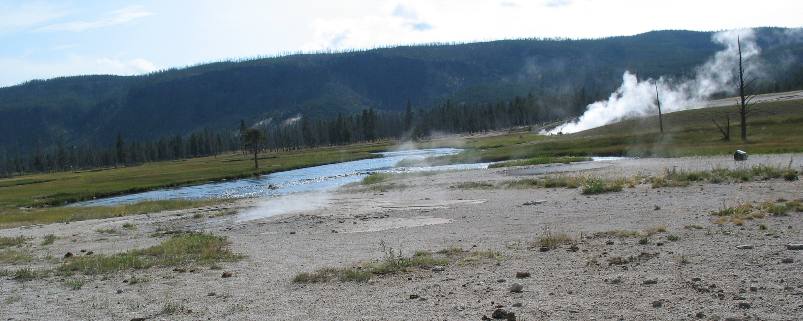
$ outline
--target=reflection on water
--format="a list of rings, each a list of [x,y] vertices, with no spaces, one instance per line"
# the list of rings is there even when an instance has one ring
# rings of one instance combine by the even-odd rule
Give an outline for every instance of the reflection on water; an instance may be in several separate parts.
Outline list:
[[[134,194],[99,199],[74,204],[78,206],[104,206],[131,203],[152,200],[229,198],[239,198],[263,196],[277,196],[303,192],[320,191],[332,189],[350,183],[359,181],[364,177],[375,172],[408,172],[453,170],[487,168],[490,163],[463,164],[417,167],[395,167],[397,163],[404,159],[422,159],[428,157],[458,154],[461,150],[452,148],[410,150],[378,153],[384,157],[379,158],[360,160],[305,168],[274,173],[252,178],[241,179],[191,186],[157,190]]]

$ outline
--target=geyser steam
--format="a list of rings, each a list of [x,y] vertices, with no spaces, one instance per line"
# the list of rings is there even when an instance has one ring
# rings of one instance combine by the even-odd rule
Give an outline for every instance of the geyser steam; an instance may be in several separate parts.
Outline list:
[[[657,114],[656,87],[659,93],[663,112],[669,112],[687,109],[704,107],[703,103],[716,93],[733,93],[736,86],[738,59],[737,37],[741,42],[741,48],[746,74],[755,76],[759,70],[759,65],[754,58],[760,54],[760,49],[755,40],[755,35],[752,29],[717,32],[711,40],[726,47],[702,65],[697,67],[693,78],[677,81],[665,78],[638,80],[636,76],[628,71],[624,72],[622,85],[606,100],[593,103],[587,106],[586,111],[575,121],[557,127],[545,134],[572,133],[597,127],[628,118]]]

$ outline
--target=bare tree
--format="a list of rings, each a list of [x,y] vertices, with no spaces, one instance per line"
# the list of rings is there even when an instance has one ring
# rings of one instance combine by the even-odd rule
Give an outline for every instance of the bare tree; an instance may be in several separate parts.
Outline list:
[[[663,126],[662,115],[661,105],[658,88],[657,83],[655,85],[656,94],[656,98],[658,111],[659,119],[660,133],[663,134],[664,130]]]
[[[741,141],[747,141],[747,117],[751,111],[749,107],[751,106],[751,102],[755,97],[755,95],[751,95],[747,93],[754,79],[745,83],[744,70],[740,38],[737,36],[737,45],[739,57],[738,71],[739,73],[739,94],[740,98],[739,103],[740,129]]]

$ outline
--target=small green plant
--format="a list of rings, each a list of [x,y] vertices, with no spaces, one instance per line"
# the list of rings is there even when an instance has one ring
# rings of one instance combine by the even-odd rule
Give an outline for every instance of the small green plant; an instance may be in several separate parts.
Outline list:
[[[392,175],[391,174],[383,173],[373,173],[363,178],[362,183],[364,185],[369,185],[381,183],[386,181],[390,179]]]
[[[122,228],[128,230],[136,230],[137,228],[138,227],[134,224],[129,222],[122,224]]]
[[[65,281],[64,279],[64,284],[69,288],[73,290],[78,290],[82,288],[85,283],[85,281],[84,280],[76,279],[66,279]]]
[[[600,178],[591,178],[586,181],[583,185],[582,194],[587,195],[591,195],[607,193],[612,192],[618,192],[622,190],[623,184],[619,181],[612,181],[604,180]]]
[[[679,236],[672,234],[671,234],[667,236],[667,240],[674,242],[679,240],[680,238]]]
[[[660,225],[648,228],[643,231],[644,235],[648,236],[652,236],[660,233],[664,233],[668,232],[666,226]]]
[[[788,170],[784,171],[783,176],[786,181],[795,181],[799,179],[799,175],[797,170],[791,169],[786,169]]]
[[[567,234],[563,233],[555,233],[548,227],[543,228],[543,233],[538,239],[531,247],[536,247],[550,249],[554,249],[562,245],[567,244],[574,244],[576,241]]]
[[[188,309],[183,305],[178,303],[172,302],[166,302],[161,311],[157,314],[160,315],[172,315],[185,312]]]
[[[54,234],[48,234],[43,237],[43,240],[41,244],[42,245],[44,246],[53,244],[57,238]]]
[[[704,229],[704,227],[700,225],[696,224],[690,224],[692,225],[687,225],[683,227],[686,229],[695,229],[699,230],[700,229]]]
[[[638,243],[641,245],[645,245],[649,244],[649,237],[642,237],[639,241]]]
[[[120,234],[119,230],[118,230],[114,228],[99,228],[95,230],[95,231],[102,234]]]
[[[129,278],[127,284],[129,285],[133,285],[141,283],[145,283],[150,281],[150,279],[146,277],[137,276],[133,276]]]
[[[21,268],[11,273],[11,275],[14,280],[22,282],[29,281],[36,279],[39,275],[39,273],[29,268]]]

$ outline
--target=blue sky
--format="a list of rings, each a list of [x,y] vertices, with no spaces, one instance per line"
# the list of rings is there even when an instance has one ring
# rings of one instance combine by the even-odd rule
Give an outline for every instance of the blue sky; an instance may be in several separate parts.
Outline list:
[[[28,80],[80,74],[112,74],[129,75],[223,59],[273,55],[299,51],[358,48],[414,43],[479,41],[504,38],[541,37],[584,38],[634,34],[659,29],[717,30],[761,26],[802,27],[800,14],[803,10],[803,1],[779,0],[762,0],[759,5],[747,0],[455,0],[349,0],[327,1],[299,0],[290,1],[252,0],[72,1],[32,1],[0,0],[0,86],[8,86]]]

